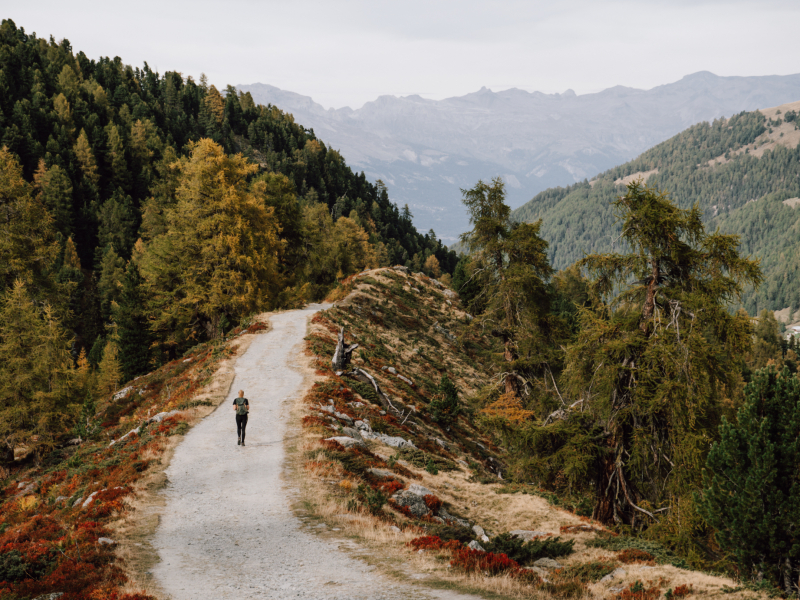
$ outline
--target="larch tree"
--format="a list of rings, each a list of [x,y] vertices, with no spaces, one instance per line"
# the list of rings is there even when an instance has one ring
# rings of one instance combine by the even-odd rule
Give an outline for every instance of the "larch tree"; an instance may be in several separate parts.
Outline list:
[[[38,301],[48,301],[54,309],[60,310],[69,290],[55,281],[53,272],[59,251],[52,218],[43,203],[33,197],[30,185],[23,179],[21,166],[10,152],[4,146],[0,151],[0,292],[10,289],[16,280],[20,280],[26,284],[28,294]]]
[[[270,307],[279,281],[278,260],[281,244],[278,237],[280,228],[272,208],[265,205],[266,185],[263,181],[249,182],[259,168],[240,155],[228,156],[218,144],[207,138],[192,145],[191,154],[176,165],[179,172],[175,204],[164,210],[166,232],[149,241],[141,257],[139,267],[150,291],[153,326],[172,344],[182,344],[187,340],[205,336],[219,337],[224,316],[233,322],[250,313]]]
[[[503,180],[495,177],[490,184],[480,181],[471,190],[462,190],[463,201],[467,208],[473,229],[461,237],[470,250],[476,266],[473,276],[480,289],[473,302],[478,300],[483,310],[474,320],[474,325],[500,339],[503,347],[501,369],[504,392],[519,398],[525,393],[529,375],[539,370],[548,359],[547,343],[556,326],[549,313],[550,297],[547,284],[553,273],[547,257],[548,243],[539,236],[541,221],[534,223],[516,223],[511,220],[509,207],[505,202],[505,192]]]
[[[761,274],[757,261],[742,257],[738,251],[738,237],[706,232],[697,206],[685,211],[674,205],[666,194],[634,182],[614,204],[621,222],[621,241],[627,253],[588,255],[578,264],[591,275],[590,294],[596,301],[593,307],[580,310],[578,339],[568,348],[565,375],[569,392],[593,427],[601,425],[601,434],[592,442],[602,448],[593,483],[596,496],[594,518],[604,522],[650,522],[663,517],[678,518],[690,490],[697,488],[704,457],[715,434],[724,397],[736,387],[740,358],[750,345],[751,326],[746,315],[731,313],[731,306],[740,298],[743,286],[760,283]]]
[[[18,279],[5,293],[0,302],[0,443],[2,447],[0,459],[13,458],[14,447],[25,446],[41,454],[55,447],[60,436],[68,431],[78,410],[72,399],[71,389],[74,372],[70,348],[70,339],[49,304],[39,305],[28,292],[27,286]]]

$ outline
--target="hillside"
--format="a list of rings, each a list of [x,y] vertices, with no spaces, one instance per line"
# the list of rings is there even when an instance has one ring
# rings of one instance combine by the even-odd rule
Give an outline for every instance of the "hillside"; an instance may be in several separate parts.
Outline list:
[[[460,188],[469,189],[477,179],[503,175],[508,183],[508,203],[515,208],[549,187],[574,184],[624,162],[694,124],[800,98],[800,75],[761,77],[722,77],[701,71],[648,91],[618,86],[595,93],[577,95],[570,90],[556,95],[512,89],[497,92],[484,88],[464,96],[435,100],[414,96],[382,96],[354,110],[346,107],[326,110],[311,98],[263,84],[239,85],[260,103],[273,105],[289,112],[324,138],[352,164],[372,178],[382,178],[400,204],[408,203],[421,230],[432,228],[449,242],[469,228],[460,200]]]
[[[374,564],[409,564],[423,583],[504,598],[541,597],[625,598],[644,585],[649,598],[689,594],[745,596],[732,580],[686,569],[686,563],[654,542],[617,535],[587,517],[592,509],[547,492],[532,484],[509,484],[504,480],[506,452],[483,425],[494,416],[513,420],[520,409],[482,398],[481,389],[496,376],[490,366],[491,344],[465,329],[469,319],[455,294],[425,276],[396,268],[363,272],[347,282],[349,293],[332,308],[314,316],[306,347],[316,363],[318,381],[296,409],[305,433],[294,445],[300,478],[305,478],[304,508],[344,534],[356,537]],[[436,418],[445,395],[440,383],[446,375],[457,387],[462,413],[450,421]],[[332,370],[331,359],[341,327],[347,344],[359,344],[345,372]],[[380,399],[366,378],[351,375],[358,368],[374,378],[385,398]],[[535,540],[527,555],[521,547],[522,540]]]
[[[797,118],[800,101],[736,116],[694,126],[644,153],[634,160],[604,172],[590,181],[542,192],[513,213],[514,218],[524,221],[543,220],[542,236],[550,242],[551,259],[555,268],[565,268],[588,253],[611,252],[618,230],[610,204],[631,180],[641,178],[649,185],[668,191],[672,199],[684,209],[698,203],[708,228],[740,235],[743,252],[760,259],[766,280],[757,291],[750,290],[745,295],[744,306],[751,315],[763,309],[778,310],[790,307],[794,311],[800,308],[800,256],[797,243],[800,216],[792,199],[800,196],[800,123]]]

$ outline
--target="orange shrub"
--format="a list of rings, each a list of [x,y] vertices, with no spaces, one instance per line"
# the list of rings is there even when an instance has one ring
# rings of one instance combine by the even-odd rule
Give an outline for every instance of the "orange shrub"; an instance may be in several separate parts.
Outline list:
[[[626,564],[639,563],[643,563],[654,564],[654,556],[647,552],[639,549],[629,548],[617,553],[617,559],[621,562]]]

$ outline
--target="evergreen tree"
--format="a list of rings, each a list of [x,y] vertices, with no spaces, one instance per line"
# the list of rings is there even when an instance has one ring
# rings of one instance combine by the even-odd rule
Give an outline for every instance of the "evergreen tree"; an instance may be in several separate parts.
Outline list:
[[[429,407],[431,418],[442,425],[448,427],[454,423],[461,412],[461,408],[458,397],[458,390],[451,380],[445,374],[439,383],[437,396],[431,400]]]
[[[714,435],[720,414],[721,400],[736,387],[739,357],[749,347],[750,319],[730,312],[731,303],[738,301],[745,285],[758,284],[761,277],[757,262],[738,255],[738,237],[706,233],[697,207],[686,211],[676,207],[665,194],[633,182],[615,204],[622,226],[622,239],[629,254],[589,255],[579,263],[594,277],[590,289],[597,305],[581,311],[579,338],[568,348],[566,378],[570,394],[579,401],[582,413],[591,412],[593,422],[603,423],[602,458],[594,470],[595,518],[607,523],[655,517],[652,510],[674,507],[668,517],[679,519],[683,498],[697,486],[708,439]]]
[[[130,260],[122,281],[122,287],[118,305],[114,313],[118,340],[118,355],[124,381],[128,381],[139,375],[146,373],[149,369],[150,347],[152,341],[146,314],[146,305],[143,289],[144,282],[135,263]]]
[[[116,252],[112,244],[105,248],[100,265],[100,276],[97,284],[97,288],[100,298],[100,310],[104,321],[108,321],[111,317],[115,305],[120,297],[125,270],[125,261]]]
[[[785,369],[780,375],[772,367],[758,372],[745,391],[746,400],[738,412],[736,422],[729,422],[723,418],[720,428],[720,439],[709,451],[704,478],[704,491],[698,500],[702,516],[716,531],[716,538],[722,550],[734,557],[743,576],[752,580],[762,575],[785,590],[786,596],[797,596],[800,591],[798,580],[800,573],[800,470],[800,382]]]
[[[496,178],[489,184],[480,181],[473,189],[461,191],[474,229],[462,236],[479,266],[475,273],[481,290],[476,299],[483,303],[483,310],[474,320],[475,327],[489,332],[503,342],[503,356],[500,368],[505,392],[520,397],[531,374],[538,372],[550,357],[546,347],[558,326],[549,315],[549,291],[548,282],[553,272],[547,258],[547,242],[539,237],[540,221],[529,225],[510,221],[510,209],[505,203],[505,191],[502,179]]]

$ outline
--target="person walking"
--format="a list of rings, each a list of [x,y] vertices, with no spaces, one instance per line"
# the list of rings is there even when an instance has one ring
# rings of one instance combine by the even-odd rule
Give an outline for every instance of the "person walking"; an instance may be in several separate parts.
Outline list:
[[[249,407],[249,403],[248,399],[244,397],[244,391],[239,389],[238,397],[233,400],[233,408],[235,412],[237,429],[238,445],[245,446],[245,431],[248,419]]]

